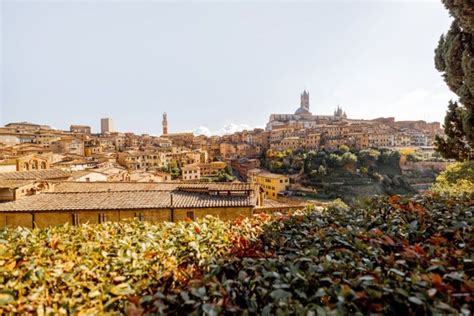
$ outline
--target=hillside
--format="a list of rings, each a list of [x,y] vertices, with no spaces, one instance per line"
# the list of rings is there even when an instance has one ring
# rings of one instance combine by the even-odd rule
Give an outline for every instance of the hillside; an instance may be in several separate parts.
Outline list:
[[[392,314],[457,313],[469,314],[474,286],[472,255],[474,246],[473,225],[474,201],[470,198],[444,198],[437,195],[427,195],[408,199],[396,196],[375,199],[348,209],[343,205],[334,204],[326,210],[310,209],[285,215],[260,215],[230,223],[209,217],[195,221],[154,225],[141,222],[108,223],[99,225],[63,226],[40,230],[6,229],[0,231],[0,313],[27,313],[50,314],[118,312],[136,314],[144,312],[172,313],[239,314],[245,311],[251,314],[305,314],[311,311],[321,316],[336,310],[343,314],[359,312]]]

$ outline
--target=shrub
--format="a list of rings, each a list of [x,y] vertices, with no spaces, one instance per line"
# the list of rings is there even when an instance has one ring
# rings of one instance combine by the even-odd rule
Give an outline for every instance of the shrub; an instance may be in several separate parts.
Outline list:
[[[474,198],[474,161],[467,161],[462,163],[455,163],[448,166],[446,170],[439,175],[436,180],[436,183],[432,186],[431,190],[436,193],[441,195],[454,196],[464,196]]]

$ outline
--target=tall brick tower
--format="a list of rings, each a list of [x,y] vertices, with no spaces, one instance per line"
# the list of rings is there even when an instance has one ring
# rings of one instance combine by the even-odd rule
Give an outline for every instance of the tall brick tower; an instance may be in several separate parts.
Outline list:
[[[168,125],[167,116],[166,112],[164,113],[163,114],[162,127],[163,131],[162,133],[163,135],[167,135],[168,133]]]

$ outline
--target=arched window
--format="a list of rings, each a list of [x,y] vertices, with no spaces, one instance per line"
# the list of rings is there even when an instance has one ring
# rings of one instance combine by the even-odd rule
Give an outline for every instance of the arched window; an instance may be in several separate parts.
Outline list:
[[[38,161],[30,161],[30,163],[32,170],[37,170],[38,168]]]
[[[25,161],[22,165],[23,170],[27,171],[28,169],[29,171],[29,164],[26,162]]]
[[[46,163],[47,162],[41,162],[41,169],[46,169],[47,168]]]

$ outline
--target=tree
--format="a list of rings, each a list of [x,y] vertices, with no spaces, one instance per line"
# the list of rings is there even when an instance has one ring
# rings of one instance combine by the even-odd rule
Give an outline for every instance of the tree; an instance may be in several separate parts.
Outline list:
[[[319,175],[326,175],[327,173],[327,172],[326,168],[322,165],[320,165],[317,172],[318,172]]]
[[[339,152],[344,153],[342,154],[349,152],[350,148],[346,145],[341,145],[339,148]]]
[[[473,158],[465,153],[474,149],[474,6],[471,0],[441,0],[450,13],[454,20],[448,32],[440,38],[437,48],[435,50],[435,66],[437,70],[443,73],[444,80],[448,86],[459,98],[459,103],[451,101],[447,113],[445,120],[445,138],[437,137],[436,143],[437,149],[445,158],[453,158],[461,161]]]
[[[366,149],[368,150],[363,150],[359,152],[359,160],[363,167],[371,167],[375,165],[380,155],[379,151],[375,149]]]
[[[446,135],[443,137],[437,135],[435,143],[438,150],[444,158],[453,159],[460,161],[468,160],[470,151],[472,147],[468,144],[467,140],[463,131],[463,118],[465,115],[466,110],[463,108],[458,106],[457,102],[450,101],[445,119],[444,126]]]
[[[342,155],[342,163],[344,167],[347,171],[353,171],[355,168],[357,161],[357,157],[355,154],[348,152],[347,152]]]

